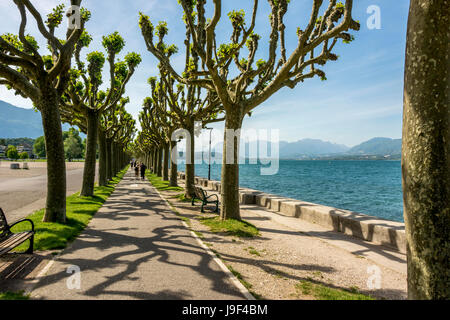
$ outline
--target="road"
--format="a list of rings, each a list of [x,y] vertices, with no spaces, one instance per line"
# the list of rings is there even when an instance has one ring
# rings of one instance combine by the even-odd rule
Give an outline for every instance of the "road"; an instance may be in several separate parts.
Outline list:
[[[25,217],[30,214],[45,207],[47,188],[46,163],[29,163],[30,170],[13,170],[9,169],[9,164],[3,162],[0,168],[0,206],[4,211],[9,223]],[[83,170],[84,163],[67,163],[67,169],[66,173],[67,179],[67,196],[81,190]]]

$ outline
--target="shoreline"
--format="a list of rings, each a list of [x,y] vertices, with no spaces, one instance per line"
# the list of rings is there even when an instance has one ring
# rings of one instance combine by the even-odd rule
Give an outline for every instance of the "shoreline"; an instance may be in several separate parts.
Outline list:
[[[243,187],[239,187],[240,204],[251,204],[260,206],[270,211],[284,216],[293,217],[317,224],[329,230],[346,234],[372,243],[389,247],[402,253],[406,253],[406,244],[405,223],[385,219],[356,212],[318,204],[267,193],[261,191]],[[201,177],[195,176],[195,184],[209,188],[214,191],[220,192],[222,182]],[[185,179],[185,172],[178,171],[178,179]]]

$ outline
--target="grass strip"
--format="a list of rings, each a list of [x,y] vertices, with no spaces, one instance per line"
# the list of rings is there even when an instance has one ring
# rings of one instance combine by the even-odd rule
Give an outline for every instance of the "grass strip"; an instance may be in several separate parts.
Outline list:
[[[29,295],[25,295],[24,292],[24,291],[17,292],[13,292],[7,291],[9,292],[4,292],[0,293],[0,300],[27,300],[29,299]]]
[[[169,181],[165,181],[161,178],[163,177],[158,177],[157,175],[152,173],[148,170],[147,169],[146,176],[147,178],[154,187],[158,190],[178,191],[180,191],[185,190],[181,187],[174,187],[169,185],[170,183]]]
[[[243,220],[229,219],[225,220],[221,220],[220,217],[199,217],[199,221],[204,225],[209,227],[211,232],[216,233],[225,233],[228,235],[246,238],[250,238],[255,237],[259,235],[259,230],[253,225]]]
[[[296,289],[300,290],[304,295],[310,295],[314,297],[319,300],[375,300],[373,297],[366,295],[360,293],[355,289],[348,291],[340,289],[331,288],[324,285],[311,282],[312,281],[303,280],[295,285]]]
[[[38,251],[49,250],[63,249],[83,231],[94,215],[102,206],[106,200],[112,193],[115,189],[115,187],[122,179],[128,168],[127,168],[118,173],[107,186],[96,186],[94,189],[94,196],[90,197],[81,197],[76,193],[68,197],[66,201],[66,224],[50,222],[42,222],[45,209],[39,210],[27,217],[33,221],[35,226],[34,249]],[[29,224],[22,223],[12,228],[12,232],[19,232],[29,230]],[[25,251],[28,247],[28,241],[27,241],[15,249],[15,251]]]

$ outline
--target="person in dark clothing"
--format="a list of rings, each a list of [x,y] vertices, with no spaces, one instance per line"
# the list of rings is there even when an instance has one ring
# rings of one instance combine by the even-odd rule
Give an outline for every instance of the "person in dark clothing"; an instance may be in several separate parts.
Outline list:
[[[139,164],[137,163],[135,163],[134,172],[135,170],[135,178],[138,178],[139,174]]]
[[[144,180],[145,178],[145,172],[147,167],[146,167],[144,163],[141,163],[140,167],[141,179]]]

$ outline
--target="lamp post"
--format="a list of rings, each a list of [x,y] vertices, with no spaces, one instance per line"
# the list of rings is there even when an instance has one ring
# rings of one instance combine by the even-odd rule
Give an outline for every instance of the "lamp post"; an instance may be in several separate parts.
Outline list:
[[[209,153],[208,170],[208,181],[210,180],[211,166],[211,135],[213,128],[211,128],[205,127],[205,129],[210,131],[209,140]]]

